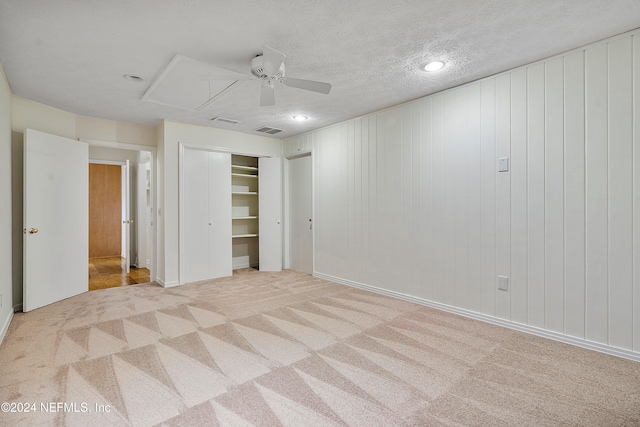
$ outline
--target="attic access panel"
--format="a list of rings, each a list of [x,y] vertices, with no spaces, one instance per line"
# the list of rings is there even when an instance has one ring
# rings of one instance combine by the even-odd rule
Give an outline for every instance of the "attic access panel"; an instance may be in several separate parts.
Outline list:
[[[239,79],[245,79],[243,75],[190,58],[183,55],[177,54],[143,95],[142,100],[153,102],[192,111],[196,111],[205,107],[214,99],[220,95],[226,90],[237,83]],[[216,76],[215,80],[207,78],[207,76]]]

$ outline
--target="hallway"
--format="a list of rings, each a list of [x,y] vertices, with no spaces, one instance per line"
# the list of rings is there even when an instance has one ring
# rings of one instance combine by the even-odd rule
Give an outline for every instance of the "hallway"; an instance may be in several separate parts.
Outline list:
[[[131,267],[129,275],[126,272],[123,258],[119,257],[106,257],[102,258],[90,258],[88,268],[89,278],[88,291],[129,285],[150,282],[150,271],[146,268],[139,268]]]

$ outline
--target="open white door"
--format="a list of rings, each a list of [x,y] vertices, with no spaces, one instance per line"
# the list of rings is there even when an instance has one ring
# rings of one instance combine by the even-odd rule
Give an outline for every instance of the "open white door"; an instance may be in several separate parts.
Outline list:
[[[131,184],[131,174],[130,161],[126,159],[126,164],[124,165],[122,170],[123,174],[122,178],[122,208],[123,212],[122,229],[122,255],[127,275],[130,273],[131,257],[131,225],[133,221],[131,219],[131,190],[130,192]]]
[[[259,269],[263,271],[281,271],[283,255],[282,246],[282,158],[259,158]]]
[[[88,227],[88,147],[86,143],[27,129],[24,136],[24,164],[23,249],[24,253],[23,270],[23,311],[29,311],[87,291]]]

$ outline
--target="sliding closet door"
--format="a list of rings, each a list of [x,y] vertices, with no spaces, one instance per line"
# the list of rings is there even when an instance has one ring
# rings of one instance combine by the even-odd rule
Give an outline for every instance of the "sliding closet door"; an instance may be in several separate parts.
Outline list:
[[[209,178],[209,164],[208,153],[204,151],[185,149],[183,158],[184,175],[184,210],[184,219],[183,223],[184,237],[184,260],[183,264],[185,271],[184,279],[187,283],[210,278],[210,268],[209,264],[210,256],[208,228],[209,216],[209,200],[208,196]]]
[[[183,255],[184,279],[186,283],[231,275],[231,204],[230,155],[199,150],[185,149],[183,159],[184,175],[183,192],[183,213],[184,251]]]
[[[282,158],[259,158],[259,199],[259,269],[262,271],[281,271],[283,255],[282,246]]]
[[[232,225],[231,184],[231,154],[209,152],[209,211],[210,261],[210,278],[232,276]]]

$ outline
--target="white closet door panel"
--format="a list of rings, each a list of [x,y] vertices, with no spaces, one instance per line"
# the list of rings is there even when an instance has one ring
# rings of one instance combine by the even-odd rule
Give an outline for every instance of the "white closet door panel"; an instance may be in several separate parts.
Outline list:
[[[183,223],[184,237],[184,260],[183,264],[185,269],[184,280],[187,283],[210,278],[210,251],[208,229],[209,231],[208,176],[208,153],[204,151],[185,149],[183,159],[184,175],[184,219]]]
[[[282,158],[259,158],[259,231],[260,271],[280,271],[282,267],[282,190],[281,186],[282,176]]]
[[[231,192],[231,154],[210,152],[208,157],[209,173],[208,180],[209,194],[208,209],[209,213],[208,226],[209,230],[210,278],[232,276],[232,245]]]
[[[290,206],[290,222],[289,227],[290,233],[289,237],[290,241],[290,264],[292,269],[304,272],[311,274],[313,272],[312,227],[312,155],[298,158],[289,161],[289,182]]]
[[[314,189],[314,196],[313,201],[314,205],[313,218],[315,225],[313,235],[314,270],[319,271],[326,266],[326,256],[322,249],[326,247],[325,240],[325,236],[322,232],[324,222],[325,224],[323,208],[325,199],[325,187],[323,174],[314,173],[313,181]],[[314,134],[315,139],[312,158],[314,171],[322,170],[326,170],[325,157],[325,147],[322,143],[324,139],[324,132],[319,132]]]

